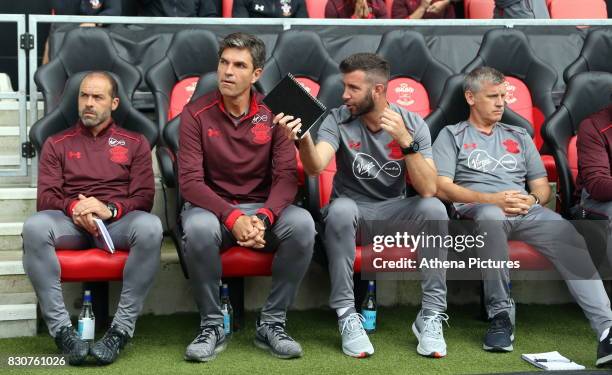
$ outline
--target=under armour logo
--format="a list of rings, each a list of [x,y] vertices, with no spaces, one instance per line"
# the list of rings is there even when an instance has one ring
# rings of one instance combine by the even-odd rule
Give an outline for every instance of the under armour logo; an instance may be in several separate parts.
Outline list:
[[[209,128],[207,131],[208,138],[209,137],[216,137],[220,136],[220,131],[216,129]]]
[[[77,151],[78,152],[69,151],[68,154],[68,159],[80,159],[81,157],[81,153]]]
[[[252,121],[252,124],[256,124],[262,122],[267,122],[268,120],[268,116],[264,114],[263,115],[257,114],[253,117]]]
[[[389,161],[381,166],[377,160],[370,155],[363,153],[358,153],[353,162],[352,168],[355,177],[359,179],[376,179],[381,171],[391,177],[395,178],[401,176],[401,165],[396,161]]]
[[[254,7],[255,11],[263,12],[264,10],[264,5],[258,4],[254,4],[256,5]]]
[[[125,141],[123,140],[118,140],[112,137],[109,137],[108,142],[108,143],[110,147],[114,147],[120,145],[124,146],[125,145]]]

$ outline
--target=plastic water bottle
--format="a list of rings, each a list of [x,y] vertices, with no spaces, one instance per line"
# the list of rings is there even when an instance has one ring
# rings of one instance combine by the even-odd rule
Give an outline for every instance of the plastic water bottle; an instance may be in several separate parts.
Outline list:
[[[368,289],[363,303],[361,312],[365,319],[363,323],[363,327],[367,333],[371,333],[375,332],[376,328],[376,321],[377,311],[376,298],[375,281],[368,281]]]
[[[93,341],[95,334],[95,318],[93,313],[92,304],[91,292],[87,289],[84,293],[83,304],[82,309],[79,315],[78,324],[78,333],[81,339],[87,341]]]
[[[230,336],[233,332],[234,316],[229,296],[229,289],[227,284],[222,284],[221,293],[221,309],[223,316],[223,321],[224,331],[226,336]]]

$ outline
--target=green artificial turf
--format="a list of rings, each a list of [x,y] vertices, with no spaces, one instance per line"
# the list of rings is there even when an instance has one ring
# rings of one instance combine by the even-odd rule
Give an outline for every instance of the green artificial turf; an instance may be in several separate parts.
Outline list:
[[[82,368],[9,368],[6,364],[6,355],[45,355],[57,353],[52,339],[45,334],[30,338],[0,339],[1,374],[21,373],[46,374],[88,374],[93,373],[116,374],[302,374],[310,373],[327,374],[426,374],[433,373],[456,374],[531,371],[536,369],[519,358],[521,354],[556,350],[580,364],[593,368],[596,354],[596,339],[581,311],[574,305],[536,306],[518,305],[515,350],[511,353],[488,353],[482,350],[482,339],[488,324],[478,319],[479,309],[474,305],[464,306],[451,306],[448,311],[450,327],[445,327],[445,336],[448,346],[448,357],[441,359],[423,358],[416,353],[416,340],[409,329],[417,311],[416,307],[379,308],[378,331],[370,336],[377,353],[366,359],[354,359],[341,354],[339,334],[333,312],[318,310],[289,313],[288,332],[303,345],[305,353],[302,359],[286,360],[277,359],[253,345],[255,313],[247,313],[244,329],[234,334],[226,350],[210,363],[188,363],[183,360],[184,348],[194,338],[199,320],[197,314],[184,314],[168,316],[144,316],[139,319],[135,336],[115,364],[102,368],[96,367],[91,361]]]

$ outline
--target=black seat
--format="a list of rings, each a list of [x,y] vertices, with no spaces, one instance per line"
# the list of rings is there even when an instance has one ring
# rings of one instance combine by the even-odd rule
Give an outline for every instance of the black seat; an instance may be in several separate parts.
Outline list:
[[[575,194],[576,186],[575,181],[578,171],[578,166],[576,144],[576,137],[580,123],[590,115],[604,108],[612,102],[612,73],[600,72],[581,72],[571,78],[561,104],[555,113],[551,116],[542,130],[542,135],[551,148],[558,169],[559,181],[560,203],[561,213],[568,218],[576,216],[572,213],[572,207],[578,202]]]
[[[436,138],[439,133],[445,126],[455,124],[468,119],[470,111],[469,106],[465,99],[463,88],[463,83],[465,74],[458,74],[451,77],[447,80],[441,97],[438,106],[425,120],[429,127],[431,133],[432,143]],[[533,137],[533,129],[531,125],[527,120],[510,109],[506,107],[501,122],[511,125],[519,126],[525,128]]]
[[[427,116],[432,109],[436,108],[447,78],[453,74],[450,68],[435,59],[427,47],[422,34],[408,30],[394,30],[384,34],[376,53],[385,58],[390,64],[391,71],[389,86],[387,93],[387,98],[411,111]]]
[[[154,96],[160,133],[168,121],[180,114],[184,105],[188,103],[199,78],[203,74],[217,71],[217,53],[219,48],[216,36],[208,30],[196,29],[189,29],[176,32],[164,57],[147,71],[145,79]]]
[[[581,72],[590,71],[600,71],[612,73],[612,29],[608,28],[594,29],[589,32],[586,38],[581,51],[577,59],[566,68],[564,72],[563,77],[566,83],[575,75]]]
[[[30,139],[36,148],[39,153],[45,141],[48,137],[75,125],[79,119],[78,112],[78,99],[80,84],[83,78],[88,72],[82,72],[71,75],[68,79],[65,85],[59,106],[39,120],[31,127],[29,134]],[[112,117],[116,124],[126,129],[134,131],[143,134],[147,139],[151,148],[156,144],[159,133],[156,125],[145,116],[136,110],[132,105],[118,76],[112,73],[110,74],[117,80],[118,88],[118,95],[120,102],[116,110],[112,113]]]
[[[506,99],[509,107],[530,121],[536,132],[536,144],[539,150],[542,145],[539,130],[545,119],[555,111],[555,107],[552,95],[552,91],[557,79],[557,73],[539,58],[535,54],[523,32],[513,29],[493,29],[485,33],[479,50],[476,57],[463,69],[463,73],[468,73],[479,66],[488,66],[496,69],[506,75],[510,85],[515,86],[514,90],[510,90]],[[526,85],[527,92],[521,86]]]
[[[265,63],[263,73],[258,82],[262,93],[268,93],[289,71],[297,78],[303,79],[302,83],[312,90],[318,91],[325,80],[339,73],[338,64],[331,58],[318,34],[312,31],[296,30],[289,30],[280,34],[270,58]]]
[[[45,108],[45,114],[49,113],[57,107],[67,80],[74,74],[85,71],[102,70],[114,73],[122,82],[126,98],[130,101],[141,80],[141,75],[137,68],[119,57],[118,52],[106,30],[99,28],[78,28],[71,31],[67,34],[61,48],[56,57],[47,64],[42,66],[36,71],[34,79],[44,98]]]

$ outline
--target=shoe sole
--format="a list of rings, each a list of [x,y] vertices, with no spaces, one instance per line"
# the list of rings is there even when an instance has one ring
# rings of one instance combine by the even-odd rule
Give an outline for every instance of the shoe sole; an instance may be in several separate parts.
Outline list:
[[[254,343],[255,346],[263,350],[267,350],[272,355],[277,358],[282,359],[288,359],[299,358],[303,356],[303,353],[295,354],[284,354],[276,352],[272,347],[265,342],[257,338],[255,338]]]
[[[423,350],[423,349],[420,344],[420,335],[417,328],[415,323],[413,323],[412,326],[412,331],[415,336],[416,337],[418,342],[417,349],[417,353],[421,355],[426,357],[437,358],[441,358],[446,356],[447,355],[446,351],[440,352],[430,352]]]
[[[607,356],[597,359],[596,364],[597,367],[601,367],[603,366],[610,365],[612,362],[612,354],[607,355]]]
[[[485,351],[494,352],[511,352],[513,351],[513,347],[514,335],[511,335],[510,340],[511,338],[511,343],[510,345],[506,347],[496,346],[489,346],[484,343],[483,344],[483,348]]]
[[[343,346],[342,350],[345,355],[355,358],[366,358],[373,355],[374,353],[375,352],[370,353],[366,352],[363,352],[357,353],[346,350]]]
[[[224,343],[216,347],[212,355],[206,357],[190,356],[186,354],[183,358],[187,361],[196,362],[207,362],[211,361],[216,358],[217,354],[218,354],[226,349],[227,344],[225,341]]]

